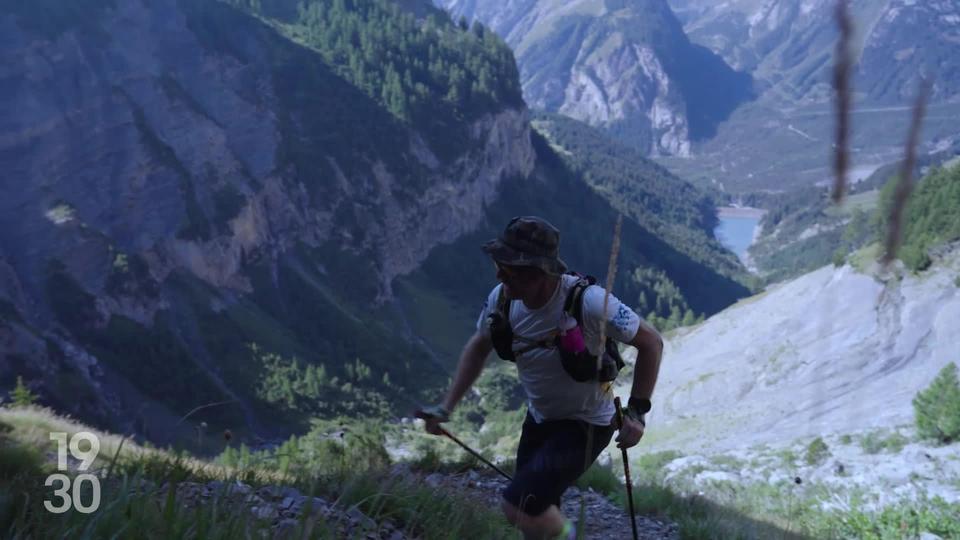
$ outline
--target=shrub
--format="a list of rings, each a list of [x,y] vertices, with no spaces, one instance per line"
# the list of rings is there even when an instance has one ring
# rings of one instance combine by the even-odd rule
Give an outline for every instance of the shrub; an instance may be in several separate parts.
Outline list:
[[[960,384],[958,380],[957,367],[955,363],[948,363],[940,372],[928,388],[918,393],[913,402],[917,429],[920,437],[925,438],[935,439],[942,443],[948,443],[960,439]]]
[[[860,445],[863,451],[868,454],[876,454],[885,451],[896,453],[903,449],[909,440],[898,432],[894,432],[885,437],[881,431],[872,431],[862,436],[860,440]]]
[[[847,252],[842,248],[837,248],[839,249],[835,250],[832,256],[832,262],[835,267],[841,267],[845,264]]]
[[[807,446],[805,457],[805,460],[807,464],[812,466],[820,464],[830,456],[830,452],[829,448],[822,438],[818,436]]]

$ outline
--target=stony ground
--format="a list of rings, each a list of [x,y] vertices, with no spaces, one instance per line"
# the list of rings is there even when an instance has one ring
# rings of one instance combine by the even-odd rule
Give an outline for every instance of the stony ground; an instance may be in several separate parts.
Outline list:
[[[311,523],[313,528],[331,531],[335,537],[369,540],[404,540],[410,538],[399,525],[388,521],[378,522],[354,507],[344,508],[323,497],[309,497],[291,487],[271,486],[256,488],[243,483],[214,481],[207,483],[184,482],[177,485],[177,497],[188,507],[212,504],[216,501],[245,505],[253,516],[269,525],[275,539],[292,537],[301,522]],[[583,538],[594,540],[625,540],[633,537],[628,513],[598,493],[571,488],[563,497],[563,513],[575,518],[580,514],[581,503],[585,505],[585,520],[580,526],[585,533]],[[499,493],[507,481],[493,473],[470,471],[458,474],[434,473],[422,476],[423,482],[438,489],[474,495],[478,505],[497,507],[500,500]],[[646,516],[637,516],[638,537],[644,539],[678,539],[679,535],[676,525]],[[395,474],[418,474],[401,467],[394,470]],[[162,485],[157,491],[159,496],[167,492]]]
[[[585,533],[583,538],[591,540],[627,540],[632,538],[632,533],[629,513],[600,494],[590,490],[581,490],[572,486],[564,495],[562,502],[562,510],[565,515],[576,519],[580,514],[581,504],[585,505],[585,521],[577,527]],[[450,475],[434,473],[425,477],[425,482],[438,487],[442,486],[460,490],[469,490],[491,507],[498,507],[500,503],[500,491],[506,486],[507,481],[493,472],[485,472],[470,471],[462,474]],[[636,521],[639,538],[651,540],[658,539],[679,539],[679,531],[675,524],[646,516],[638,515]]]
[[[828,435],[820,438],[821,446],[816,456],[811,454],[811,439],[802,439],[776,446],[757,446],[721,453],[690,453],[671,460],[663,466],[664,482],[678,492],[702,490],[708,494],[719,486],[734,485],[742,489],[763,484],[792,486],[787,496],[808,496],[817,498],[824,509],[851,510],[851,500],[856,500],[858,510],[878,511],[885,507],[913,501],[938,497],[949,503],[960,503],[960,443],[943,445],[917,440],[916,431],[909,426],[844,435]],[[794,479],[800,479],[802,487],[793,487]]]

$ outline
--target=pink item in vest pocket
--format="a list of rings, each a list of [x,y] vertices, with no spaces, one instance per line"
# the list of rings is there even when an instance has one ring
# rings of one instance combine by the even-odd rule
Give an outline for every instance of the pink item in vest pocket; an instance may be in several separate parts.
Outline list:
[[[571,329],[567,330],[560,335],[560,346],[566,351],[574,353],[579,353],[585,349],[585,344],[582,332],[580,326],[576,326]]]

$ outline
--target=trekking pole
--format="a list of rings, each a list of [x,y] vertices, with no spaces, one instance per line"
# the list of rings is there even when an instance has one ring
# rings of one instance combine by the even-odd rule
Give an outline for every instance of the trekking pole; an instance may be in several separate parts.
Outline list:
[[[442,427],[438,426],[441,434],[447,437],[473,456],[496,471],[503,476],[509,481],[512,481],[512,477],[494,464],[483,457],[477,452],[472,449],[454,436],[448,431]],[[417,418],[420,418],[425,420],[429,418],[429,415],[425,414],[421,411],[417,411],[415,414]]]
[[[634,540],[638,540],[638,535],[635,517],[634,505],[632,495],[632,486],[629,469],[627,448],[621,448],[624,468],[626,487],[630,513],[633,536]],[[623,425],[623,412],[621,406],[621,402],[619,397],[615,397],[614,401],[616,409],[616,415],[618,423],[618,429],[622,429]]]

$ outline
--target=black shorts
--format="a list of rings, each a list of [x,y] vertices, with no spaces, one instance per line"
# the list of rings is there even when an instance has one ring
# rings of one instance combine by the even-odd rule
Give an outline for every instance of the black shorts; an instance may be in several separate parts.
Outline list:
[[[528,410],[523,426],[516,458],[516,471],[512,481],[502,493],[503,498],[529,515],[538,516],[552,505],[560,506],[562,493],[581,476],[609,443],[615,430],[614,425],[602,426],[595,425],[579,420],[555,420],[537,424]]]

